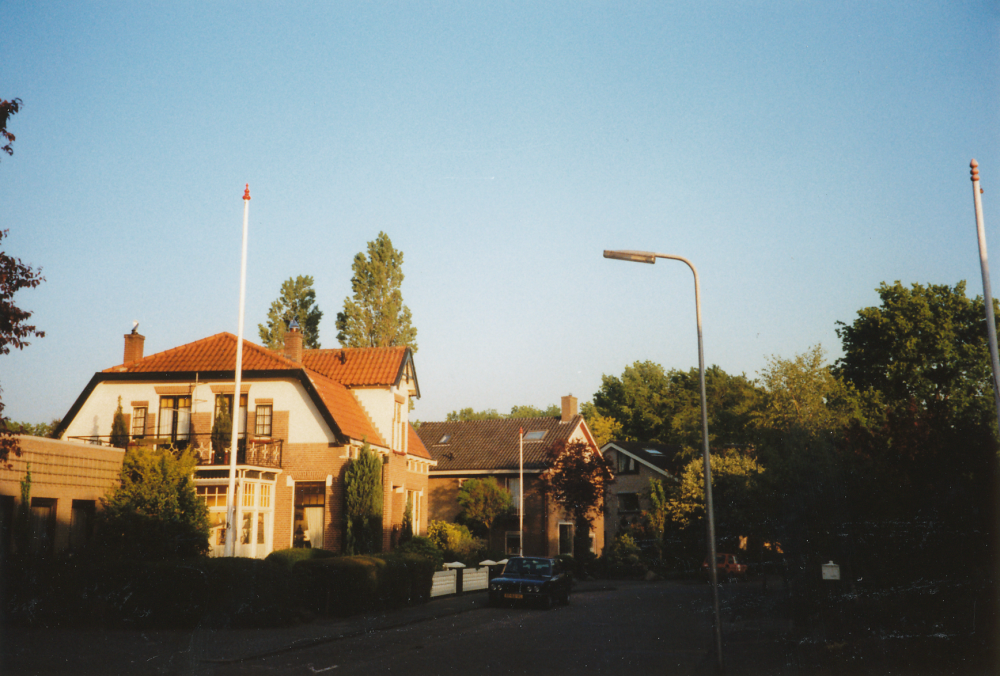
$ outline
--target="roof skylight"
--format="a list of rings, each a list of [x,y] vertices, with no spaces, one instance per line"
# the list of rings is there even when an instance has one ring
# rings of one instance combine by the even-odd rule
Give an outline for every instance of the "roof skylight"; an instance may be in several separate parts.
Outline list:
[[[441,439],[436,443],[441,444],[445,444],[449,442],[451,438],[451,434],[446,434],[441,437]]]
[[[647,453],[654,456],[662,456],[663,454],[661,451],[653,449],[644,449],[646,453]]]
[[[531,431],[527,433],[523,436],[524,441],[532,441],[541,440],[545,436],[546,432],[545,430],[540,430],[536,431]]]

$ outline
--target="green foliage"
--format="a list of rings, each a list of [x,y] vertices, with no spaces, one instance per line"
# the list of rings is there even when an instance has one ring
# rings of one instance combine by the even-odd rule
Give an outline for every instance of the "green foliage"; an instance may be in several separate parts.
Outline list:
[[[307,349],[316,349],[320,348],[319,335],[319,324],[323,314],[316,304],[316,293],[313,287],[314,281],[312,276],[306,275],[288,279],[282,283],[279,297],[272,303],[268,312],[267,323],[258,325],[260,339],[264,345],[271,349],[281,349],[284,344],[284,335],[293,319],[297,320],[302,333],[303,347]]]
[[[141,629],[188,629],[196,627],[267,627],[294,623],[299,617],[290,574],[284,568],[269,562],[245,558],[203,558],[199,559],[161,562],[58,558],[15,565],[7,571],[10,592],[4,595],[4,613],[11,622],[22,625],[99,627]]]
[[[232,442],[232,417],[229,408],[229,398],[224,396],[219,398],[219,406],[214,419],[211,434],[211,441],[213,449],[217,452],[222,451],[230,447]]]
[[[273,551],[264,559],[281,566],[287,570],[291,570],[294,565],[300,561],[312,559],[330,558],[336,556],[334,552],[327,550],[316,548],[308,548],[300,547]]]
[[[384,232],[380,232],[376,240],[368,243],[368,257],[362,251],[356,255],[352,265],[353,275],[351,281],[353,298],[345,298],[343,312],[338,313],[336,323],[338,333],[337,338],[343,347],[383,347],[403,345],[410,347],[413,352],[417,351],[416,337],[417,331],[412,325],[410,309],[402,303],[401,285],[404,278],[402,270],[403,252],[395,250],[389,238]]]
[[[578,441],[555,443],[546,454],[546,471],[540,476],[546,491],[573,517],[575,525],[574,556],[580,561],[589,554],[589,535],[593,520],[602,508],[606,490],[614,481],[611,465],[599,452],[594,452],[587,443]]]
[[[23,103],[20,98],[14,98],[11,100],[0,100],[0,139],[6,141],[6,144],[0,147],[0,151],[4,152],[10,156],[14,155],[12,145],[15,140],[15,135],[7,130],[8,121],[11,116],[17,114]]]
[[[113,447],[122,448],[126,448],[129,441],[129,431],[126,425],[123,412],[121,398],[119,395],[117,408],[114,414],[111,430],[110,443]]]
[[[345,475],[345,527],[346,532],[345,553],[350,554],[362,553],[369,554],[381,551],[383,530],[382,525],[383,498],[382,475],[382,458],[365,443],[361,450],[358,458],[350,460]]]
[[[12,528],[12,533],[15,550],[21,553],[28,553],[30,544],[30,529],[31,513],[30,509],[31,497],[31,465],[27,462],[25,477],[19,482],[20,494],[20,499]]]
[[[657,478],[650,478],[650,483],[648,494],[650,509],[644,513],[644,520],[649,526],[658,540],[662,540],[665,532],[665,528],[669,517],[669,494],[663,482]]]
[[[762,479],[765,469],[747,454],[735,450],[722,454],[712,454],[711,461],[716,527],[719,538],[757,535],[761,530],[766,514],[762,511],[764,487]],[[681,484],[673,493],[667,503],[667,510],[671,522],[678,528],[701,527],[705,508],[704,477],[704,459],[697,458],[690,461],[685,467],[681,477]]]
[[[512,407],[510,414],[505,417],[513,419],[520,418],[561,417],[561,409],[559,405],[553,404],[543,410],[531,405],[516,405]]]
[[[440,521],[431,521],[428,525],[428,537],[443,553],[446,562],[460,561],[469,565],[475,565],[485,554],[487,545],[486,541],[473,535],[467,526]]]
[[[397,547],[394,553],[399,554],[411,554],[424,557],[433,562],[434,566],[434,570],[440,570],[444,560],[444,553],[429,537],[423,536],[415,536]]]
[[[186,451],[176,455],[170,450],[155,450],[145,447],[135,447],[126,451],[120,476],[122,482],[101,500],[105,508],[98,514],[97,542],[109,553],[119,557],[140,560],[157,560],[197,556],[207,552],[209,527],[205,503],[197,497],[192,479],[192,473],[197,463],[193,455]]]
[[[611,441],[622,438],[623,436],[623,425],[610,416],[601,415],[597,410],[596,406],[591,402],[584,402],[581,407],[581,412],[593,437],[598,447],[602,447]]]
[[[26,324],[32,313],[14,305],[13,296],[18,290],[37,287],[44,279],[41,273],[22,263],[21,260],[8,255],[0,247],[0,356],[8,354],[12,347],[20,350],[29,345],[27,338],[34,337],[44,337],[44,332],[37,330],[35,326]],[[19,446],[7,424],[7,419],[3,415],[4,405],[0,398],[0,462],[6,461],[10,453],[20,454]],[[13,141],[13,136],[7,134],[5,126],[7,115],[15,113],[19,104],[19,98],[12,101],[0,101],[0,131],[4,132],[9,141]],[[0,246],[9,231],[5,229],[0,231]],[[11,152],[9,144],[2,149]]]
[[[54,438],[54,432],[60,423],[60,419],[54,419],[52,422],[35,424],[15,421],[6,421],[7,429],[10,434],[31,436],[47,438]]]
[[[413,505],[411,496],[407,496],[406,504],[404,510],[400,538],[400,544],[405,543],[412,539],[414,535],[413,528]]]
[[[509,414],[503,414],[494,409],[486,409],[482,411],[476,411],[470,407],[447,413],[446,422],[454,422],[480,420],[497,419],[535,418],[546,417],[561,417],[561,410],[558,405],[554,404],[545,409],[540,409],[531,405],[514,405]]]
[[[505,417],[494,409],[489,409],[482,411],[475,411],[470,407],[456,411],[452,411],[446,415],[446,421],[451,422],[481,420],[494,419],[501,419]]]
[[[499,485],[494,477],[489,477],[482,479],[467,479],[460,488],[457,497],[457,501],[462,510],[460,517],[462,522],[471,526],[482,534],[488,534],[493,524],[498,517],[508,514],[512,508],[512,497],[510,492]]]
[[[386,554],[377,556],[350,556],[305,560],[295,565],[292,570],[300,604],[310,611],[324,615],[347,615],[377,608],[385,608],[425,601],[429,598],[434,569],[433,563],[425,557],[411,554]]]
[[[677,459],[676,471],[688,460],[701,454],[702,436],[700,377],[698,369],[665,371],[661,365],[646,361],[627,366],[621,377],[602,375],[602,386],[594,396],[594,409],[597,414],[611,419],[610,426],[621,425],[619,435],[629,440],[679,445],[684,449]],[[755,440],[749,423],[760,392],[744,375],[731,376],[715,365],[706,370],[706,396],[708,404],[710,443],[713,448],[751,444]]]

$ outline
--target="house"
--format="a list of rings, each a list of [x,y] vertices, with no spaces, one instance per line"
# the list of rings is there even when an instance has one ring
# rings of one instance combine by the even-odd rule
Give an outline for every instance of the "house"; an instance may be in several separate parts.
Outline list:
[[[11,551],[15,517],[21,501],[21,483],[30,471],[30,515],[28,549],[35,556],[82,552],[89,544],[93,535],[95,515],[100,506],[100,499],[118,482],[124,454],[121,449],[31,436],[17,436],[21,455],[11,454],[5,463],[0,463],[0,560]]]
[[[582,416],[577,413],[576,397],[562,397],[562,417],[511,419],[494,419],[458,422],[423,422],[416,431],[436,463],[430,468],[428,509],[430,520],[455,521],[460,511],[457,499],[459,488],[467,479],[493,477],[512,494],[515,513],[494,524],[490,538],[490,548],[517,555],[520,544],[519,516],[516,512],[522,488],[519,479],[520,431],[523,427],[524,521],[523,554],[529,556],[552,556],[572,553],[575,526],[571,517],[543,491],[540,476],[545,469],[545,458],[549,449],[561,442],[582,441],[591,446],[596,453],[600,452]],[[596,514],[591,535],[593,552],[600,553],[604,542],[603,514]]]
[[[390,549],[401,528],[407,503],[413,507],[415,532],[426,529],[425,500],[431,457],[413,433],[408,418],[410,397],[420,397],[412,351],[405,347],[303,350],[300,329],[286,331],[284,349],[279,353],[247,341],[243,343],[241,393],[235,402],[236,337],[226,332],[144,357],[144,336],[126,333],[123,363],[95,374],[56,430],[61,439],[103,445],[109,443],[112,420],[120,398],[132,444],[193,448],[200,462],[193,477],[197,492],[207,503],[211,526],[210,553],[221,554],[225,541],[229,470],[229,443],[212,444],[211,430],[224,400],[238,429],[237,474],[237,555],[260,558],[277,549],[306,546],[341,551],[343,543],[343,482],[347,465],[365,443],[383,458],[383,549]]]
[[[655,478],[667,484],[678,484],[678,478],[668,469],[673,466],[679,447],[645,442],[613,441],[604,445],[601,450],[605,457],[612,462],[616,480],[609,488],[605,501],[605,517],[606,541],[612,541],[620,530],[632,524],[641,522],[642,512],[650,508],[649,497],[650,480]]]

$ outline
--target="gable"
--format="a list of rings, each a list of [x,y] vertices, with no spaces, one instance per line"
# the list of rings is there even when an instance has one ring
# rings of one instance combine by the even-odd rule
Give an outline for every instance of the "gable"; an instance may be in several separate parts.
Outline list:
[[[352,348],[305,350],[303,354],[303,365],[350,388],[378,386],[385,387],[393,386],[398,387],[404,382],[411,382],[414,396],[420,397],[412,357],[412,351],[404,346],[381,348]]]
[[[567,441],[579,433],[599,453],[586,430],[582,416],[578,415],[564,423],[558,418],[503,419],[421,424],[416,432],[438,466],[432,472],[480,471],[489,470],[518,470],[520,463],[520,429],[524,429],[526,436],[531,432],[543,432],[539,440],[523,441],[524,467],[530,470],[544,470],[547,452],[557,443]]]

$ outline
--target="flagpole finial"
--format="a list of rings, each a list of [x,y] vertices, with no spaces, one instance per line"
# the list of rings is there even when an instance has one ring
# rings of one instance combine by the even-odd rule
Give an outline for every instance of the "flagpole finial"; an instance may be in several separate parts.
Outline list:
[[[247,182],[243,198],[245,200],[250,200],[251,198],[248,184]]]
[[[979,181],[978,162],[973,158],[970,163],[971,171],[971,181]]]

